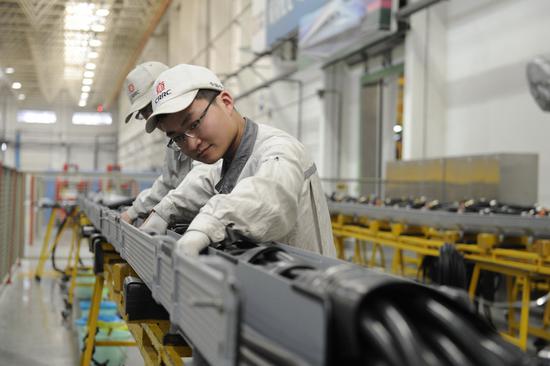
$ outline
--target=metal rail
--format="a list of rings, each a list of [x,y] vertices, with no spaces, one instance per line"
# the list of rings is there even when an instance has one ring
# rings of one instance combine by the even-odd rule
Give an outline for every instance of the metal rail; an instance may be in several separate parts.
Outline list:
[[[459,213],[388,207],[378,207],[364,204],[328,202],[330,213],[366,217],[376,220],[422,226],[427,226],[442,229],[469,232],[480,232],[523,236],[550,237],[550,217],[530,217],[510,215],[494,214],[485,215],[473,213]]]

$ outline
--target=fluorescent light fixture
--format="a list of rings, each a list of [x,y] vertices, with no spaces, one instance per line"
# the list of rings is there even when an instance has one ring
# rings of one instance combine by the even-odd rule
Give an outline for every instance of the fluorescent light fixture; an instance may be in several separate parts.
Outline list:
[[[401,125],[394,125],[393,127],[393,131],[396,133],[398,133],[402,132],[403,129]]]
[[[85,66],[86,69],[89,70],[95,70],[96,66],[94,63],[86,63]]]
[[[5,73],[8,74],[13,74],[15,71],[16,70],[12,67],[6,67],[5,69]]]
[[[85,92],[81,93],[80,99],[81,98],[83,100],[87,99],[89,95],[89,93]]]
[[[86,100],[80,100],[78,104],[79,107],[85,107],[87,103]]]
[[[67,80],[80,80],[82,74],[81,67],[77,66],[65,66],[64,71],[64,79]]]
[[[36,110],[21,110],[17,112],[17,121],[20,123],[30,123],[47,124],[51,124],[56,123],[57,120],[56,113],[52,111]]]
[[[98,57],[98,53],[93,51],[88,53],[88,58],[90,59],[94,59]]]
[[[95,24],[91,26],[91,30],[94,32],[104,32],[105,30],[105,26],[100,24]]]
[[[1,151],[4,152],[7,150],[7,143],[5,142],[4,141],[1,145]]]
[[[92,47],[97,47],[101,46],[102,42],[100,40],[96,39],[93,39],[89,41],[89,45]]]
[[[25,100],[26,97],[24,93],[23,95],[22,93],[18,95],[18,100],[21,101]]]
[[[112,115],[109,113],[86,113],[78,112],[73,114],[72,123],[76,125],[112,125]]]
[[[84,78],[82,81],[82,84],[85,85],[91,85],[93,84],[93,80],[88,78]]]
[[[94,12],[95,8],[95,4],[87,3],[80,3],[70,2],[65,6],[66,14],[64,19],[65,23],[65,30],[80,31],[89,31],[91,23],[95,20]]]
[[[95,75],[96,74],[92,71],[85,71],[83,75],[86,78],[93,78]]]
[[[22,85],[20,82],[13,82],[11,86],[12,88],[16,90],[21,89]]]
[[[79,46],[66,46],[64,50],[65,64],[70,65],[81,65],[85,62],[86,58],[87,47]]]
[[[91,91],[91,87],[88,85],[83,85],[81,89],[82,92],[89,92]]]
[[[104,8],[103,9],[99,9],[96,11],[96,15],[101,17],[105,17],[109,15],[109,10]]]

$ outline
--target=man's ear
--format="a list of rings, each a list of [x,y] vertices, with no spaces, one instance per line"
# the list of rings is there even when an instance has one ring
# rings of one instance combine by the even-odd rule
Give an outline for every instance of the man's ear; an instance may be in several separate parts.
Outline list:
[[[234,109],[234,102],[233,98],[229,92],[225,90],[220,93],[218,97],[220,101],[220,103],[230,114]]]

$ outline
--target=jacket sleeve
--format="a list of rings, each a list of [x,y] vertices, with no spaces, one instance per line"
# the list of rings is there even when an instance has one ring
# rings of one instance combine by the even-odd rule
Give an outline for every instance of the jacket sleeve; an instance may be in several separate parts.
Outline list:
[[[164,219],[167,223],[172,224],[181,221],[191,221],[211,197],[216,194],[215,185],[220,178],[220,174],[221,164],[210,165],[204,164],[197,164],[189,173],[177,187],[169,192],[154,208],[155,212]]]
[[[140,193],[132,205],[132,210],[135,210],[136,215],[148,215],[157,203],[158,204],[167,193],[178,185],[178,177],[185,176],[191,168],[190,159],[187,161],[180,162],[178,157],[176,157],[171,150],[166,152],[162,173],[155,181],[150,189],[145,190]]]
[[[216,195],[209,200],[192,222],[188,230],[196,230],[205,233],[214,242],[223,240],[226,236],[226,227],[252,240],[261,241],[276,240],[288,234],[295,225],[297,218],[299,196],[304,186],[304,175],[299,158],[303,153],[297,145],[283,142],[263,149],[257,153],[253,175],[239,181],[231,193]]]

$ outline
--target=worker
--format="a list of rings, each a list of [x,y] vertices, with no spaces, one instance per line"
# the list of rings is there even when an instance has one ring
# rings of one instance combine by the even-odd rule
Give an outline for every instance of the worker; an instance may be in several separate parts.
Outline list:
[[[213,164],[221,160],[223,164],[215,164],[208,169],[192,170],[179,186],[162,199],[140,229],[151,232],[164,233],[169,223],[192,219],[188,229],[178,242],[177,249],[187,255],[195,256],[211,243],[230,238],[245,238],[256,242],[277,241],[329,256],[335,257],[330,217],[327,204],[315,166],[302,144],[292,136],[278,129],[242,117],[235,107],[233,96],[225,89],[216,75],[209,69],[194,65],[180,64],[162,73],[156,80],[153,88],[152,113],[146,123],[146,132],[150,133],[157,127],[170,138],[169,146],[176,147],[188,156],[205,164]]]
[[[183,179],[192,168],[192,159],[178,151],[171,149],[166,149],[166,151],[162,173],[154,182],[151,188],[143,190],[134,201],[131,207],[121,214],[121,219],[131,224],[139,216],[147,217],[155,205],[172,189],[178,186]],[[150,61],[140,64],[129,73],[125,81],[125,89],[131,104],[130,108],[125,119],[126,124],[133,119],[139,119],[146,120],[152,114],[151,99],[151,88],[156,78],[169,67],[159,62]]]
[[[542,110],[547,112],[550,111],[550,55],[543,56],[538,56],[527,64],[527,75],[530,91],[537,104]]]

